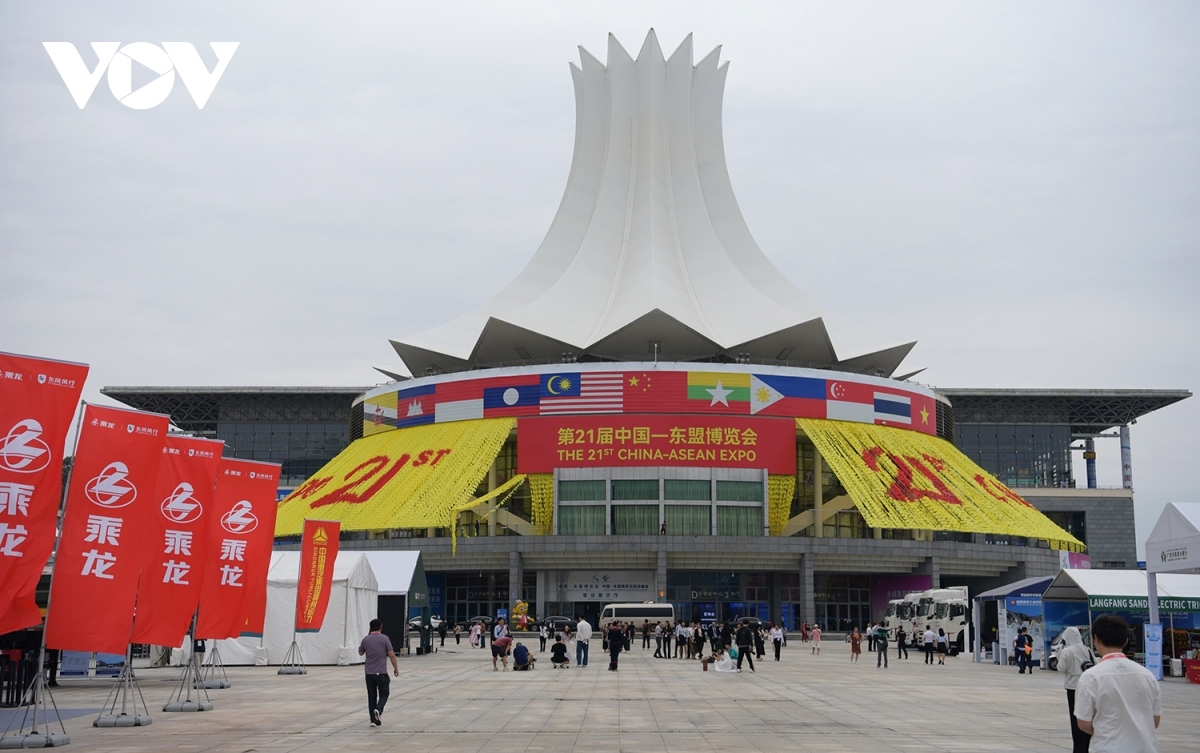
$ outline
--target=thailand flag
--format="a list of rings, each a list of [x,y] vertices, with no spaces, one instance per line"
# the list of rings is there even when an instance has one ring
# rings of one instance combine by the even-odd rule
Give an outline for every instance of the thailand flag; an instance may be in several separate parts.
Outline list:
[[[875,392],[873,402],[874,420],[886,423],[897,423],[911,425],[912,421],[912,403],[911,398],[895,394],[880,392]]]
[[[622,412],[625,380],[623,373],[586,372],[582,373],[559,373],[543,375],[540,386],[539,411],[542,415],[616,413]]]

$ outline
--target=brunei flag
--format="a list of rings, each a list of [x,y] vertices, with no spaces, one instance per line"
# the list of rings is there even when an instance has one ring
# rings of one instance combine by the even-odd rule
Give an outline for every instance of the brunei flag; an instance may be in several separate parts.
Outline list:
[[[750,408],[751,394],[751,375],[745,374],[710,372],[687,372],[687,396],[689,409],[706,409],[726,413],[748,413]]]

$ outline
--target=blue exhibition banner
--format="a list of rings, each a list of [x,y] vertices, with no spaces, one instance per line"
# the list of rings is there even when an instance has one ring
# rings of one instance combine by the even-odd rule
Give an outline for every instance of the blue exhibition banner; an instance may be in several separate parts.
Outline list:
[[[90,669],[91,652],[69,651],[62,651],[59,672],[59,676],[64,677],[88,677]]]
[[[1162,663],[1163,655],[1163,627],[1161,623],[1145,623],[1144,628],[1145,650],[1145,667],[1153,673],[1158,681],[1163,679]]]

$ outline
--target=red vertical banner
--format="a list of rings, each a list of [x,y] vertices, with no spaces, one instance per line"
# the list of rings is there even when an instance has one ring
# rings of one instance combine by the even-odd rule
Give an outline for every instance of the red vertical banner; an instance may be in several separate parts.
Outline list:
[[[139,584],[136,614],[131,642],[168,646],[179,646],[190,628],[192,616],[198,604],[208,547],[208,526],[223,446],[220,441],[172,435],[167,437],[153,501],[152,526],[146,533],[149,551]]]
[[[61,494],[63,450],[87,373],[87,365],[0,353],[0,634],[40,624],[42,618],[34,600],[35,588],[53,549]]]
[[[244,634],[261,634],[265,617],[267,572],[270,566],[277,504],[276,494],[280,468],[278,464],[223,458],[217,480],[212,516],[209,522],[208,555],[200,598],[199,616],[196,633],[197,638],[234,638]]]
[[[85,409],[68,492],[62,533],[55,564],[46,627],[46,644],[50,648],[123,654],[130,639],[140,571],[150,550],[148,536],[154,525],[152,515],[159,513],[154,491],[170,418],[164,415],[88,405]]]
[[[335,562],[339,549],[340,521],[306,520],[304,524],[298,579],[298,585],[294,628],[296,632],[319,632],[328,606]]]

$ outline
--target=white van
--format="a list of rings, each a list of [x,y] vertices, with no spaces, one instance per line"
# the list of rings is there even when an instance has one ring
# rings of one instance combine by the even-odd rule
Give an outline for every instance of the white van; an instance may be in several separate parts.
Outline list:
[[[675,615],[673,605],[665,603],[644,602],[646,603],[626,603],[605,605],[602,609],[598,627],[599,630],[606,630],[612,622],[619,621],[624,624],[632,622],[636,628],[640,629],[644,621],[648,621],[652,625],[656,622],[674,623]]]

